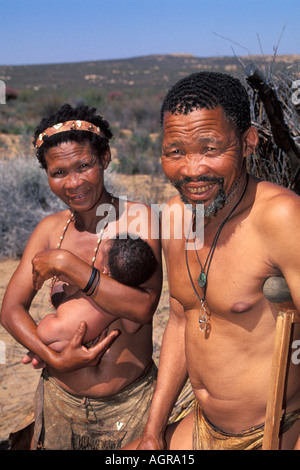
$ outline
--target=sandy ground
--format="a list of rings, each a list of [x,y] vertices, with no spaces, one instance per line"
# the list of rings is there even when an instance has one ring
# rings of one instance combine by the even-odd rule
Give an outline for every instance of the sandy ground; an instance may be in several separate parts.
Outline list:
[[[23,365],[21,361],[26,350],[11,337],[1,325],[0,328],[0,448],[4,444],[7,439],[10,432],[23,420],[31,406],[35,389],[40,375],[40,371],[34,370],[30,365]],[[168,314],[168,293],[165,281],[163,289],[161,300],[154,318],[154,334],[153,338],[154,348],[154,360],[158,365],[160,345]],[[32,305],[31,314],[35,320],[39,320],[47,313],[49,313],[49,283],[38,293]],[[1,303],[8,282],[11,276],[18,265],[18,261],[9,259],[7,260],[0,260],[0,297]]]

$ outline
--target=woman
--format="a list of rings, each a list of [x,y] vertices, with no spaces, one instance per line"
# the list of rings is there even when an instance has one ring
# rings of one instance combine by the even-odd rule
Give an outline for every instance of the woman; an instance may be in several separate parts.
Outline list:
[[[161,260],[159,240],[150,238],[149,234],[158,232],[152,225],[158,222],[147,206],[138,203],[139,223],[135,223],[137,214],[135,203],[120,200],[109,194],[104,185],[104,173],[111,159],[109,141],[112,136],[108,123],[95,113],[96,109],[90,109],[84,106],[75,108],[65,104],[56,114],[42,120],[35,133],[34,142],[37,149],[37,157],[47,174],[51,190],[70,208],[47,217],[37,226],[29,240],[20,263],[9,284],[2,305],[1,322],[14,338],[30,350],[36,365],[42,361],[46,364],[39,387],[36,400],[43,394],[43,426],[41,430],[37,412],[35,431],[32,448],[39,445],[46,449],[94,448],[117,448],[141,434],[151,399],[155,380],[155,372],[152,360],[152,317],[158,303],[161,289]],[[40,340],[37,334],[37,326],[29,314],[30,306],[35,295],[46,279],[52,278],[54,285],[61,277],[69,282],[78,293],[81,303],[85,298],[92,310],[99,307],[107,313],[116,317],[107,335],[103,334],[99,343],[89,348],[82,344],[87,326],[85,322],[81,322],[72,340],[61,352],[54,351]],[[105,240],[125,230],[147,240],[158,262],[157,270],[146,283],[136,289],[119,283],[115,279],[100,273],[101,249]],[[120,317],[142,324],[135,334],[130,335],[123,328]]]

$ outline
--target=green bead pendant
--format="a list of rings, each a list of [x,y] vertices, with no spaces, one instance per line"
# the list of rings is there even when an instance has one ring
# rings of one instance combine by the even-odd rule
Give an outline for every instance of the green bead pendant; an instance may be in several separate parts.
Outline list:
[[[203,271],[202,270],[198,278],[198,284],[200,288],[203,288],[205,286],[207,277],[206,276],[205,272]]]

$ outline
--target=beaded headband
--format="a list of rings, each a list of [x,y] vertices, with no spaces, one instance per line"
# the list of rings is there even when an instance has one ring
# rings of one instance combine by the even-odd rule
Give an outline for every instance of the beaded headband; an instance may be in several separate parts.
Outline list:
[[[48,128],[40,134],[36,141],[35,146],[36,148],[40,148],[44,142],[43,139],[45,136],[50,137],[55,134],[74,130],[79,131],[88,131],[96,134],[102,137],[105,137],[105,135],[100,128],[94,125],[89,122],[80,120],[76,120],[74,121],[67,121],[63,123],[58,123],[53,126]]]

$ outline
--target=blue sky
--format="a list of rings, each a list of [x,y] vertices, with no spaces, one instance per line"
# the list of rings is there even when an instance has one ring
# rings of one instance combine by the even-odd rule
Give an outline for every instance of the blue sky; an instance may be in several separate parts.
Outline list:
[[[264,54],[272,54],[282,34],[278,50],[278,54],[300,54],[300,0],[294,0],[0,0],[0,65],[9,65],[53,63],[125,58],[153,54],[169,54],[180,53],[193,54],[199,57],[233,55],[261,54],[261,47]]]

